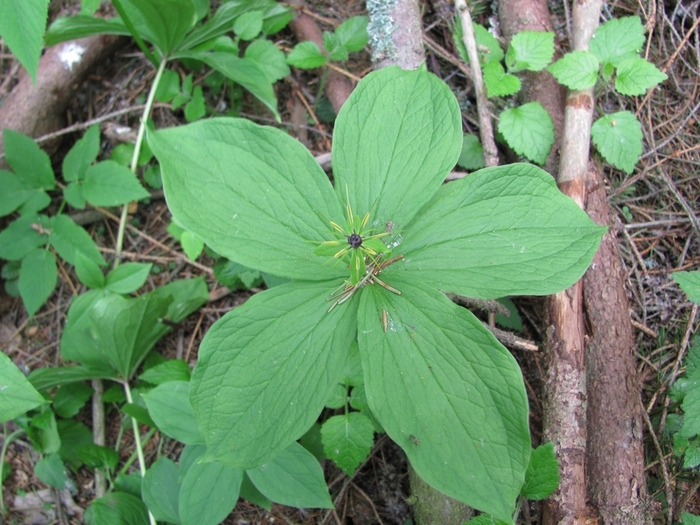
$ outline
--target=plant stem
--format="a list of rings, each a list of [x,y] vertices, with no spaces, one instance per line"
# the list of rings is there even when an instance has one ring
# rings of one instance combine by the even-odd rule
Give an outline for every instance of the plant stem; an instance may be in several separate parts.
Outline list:
[[[147,120],[154,102],[155,94],[166,65],[167,60],[163,57],[158,68],[147,99],[141,119],[130,168],[133,173],[136,173],[137,166],[146,126]],[[122,210],[116,242],[114,267],[118,267],[120,260],[120,255],[122,250],[128,212],[129,204],[125,204]]]
[[[0,453],[0,473],[3,470],[6,453],[10,443],[26,432],[22,429],[18,429],[7,436],[7,424],[3,422],[3,444]],[[5,516],[8,510],[5,506],[2,482],[0,481],[0,515]]]
[[[139,461],[139,465],[142,478],[146,475],[146,467],[140,434],[137,421],[132,416],[131,418],[134,436],[134,440]],[[128,403],[134,403],[128,381],[124,381],[123,385]],[[156,525],[155,519],[149,509],[149,518],[151,525]]]
[[[131,34],[135,41],[146,57],[155,67],[158,67],[158,59],[152,54],[136,29],[133,23],[125,11],[120,0],[114,0],[112,2],[120,17]],[[165,60],[164,57],[161,62]]]

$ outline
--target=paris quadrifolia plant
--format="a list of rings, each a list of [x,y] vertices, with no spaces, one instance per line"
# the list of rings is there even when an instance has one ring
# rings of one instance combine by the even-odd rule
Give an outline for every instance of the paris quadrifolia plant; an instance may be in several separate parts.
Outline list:
[[[369,411],[389,436],[404,449],[417,474],[438,490],[510,523],[522,492],[531,454],[527,398],[520,369],[515,359],[469,311],[452,303],[443,293],[479,298],[550,294],[571,286],[586,270],[604,232],[574,202],[559,192],[552,177],[533,165],[519,164],[480,170],[463,179],[442,184],[460,156],[462,137],[460,109],[448,86],[425,70],[411,71],[389,68],[369,74],[361,81],[337,117],[332,150],[334,186],[306,148],[282,131],[235,118],[218,118],[148,133],[148,142],[161,165],[166,199],[176,221],[202,238],[216,252],[242,265],[291,280],[252,297],[214,324],[202,342],[189,394],[206,449],[201,459],[248,470],[261,467],[298,440],[314,424],[334,388],[343,378],[357,342]]]

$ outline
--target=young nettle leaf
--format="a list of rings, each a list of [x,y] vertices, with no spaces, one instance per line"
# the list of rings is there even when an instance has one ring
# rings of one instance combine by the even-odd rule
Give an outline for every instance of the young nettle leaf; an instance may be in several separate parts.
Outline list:
[[[530,458],[530,462],[526,474],[525,483],[521,491],[523,497],[533,500],[539,500],[544,499],[554,492],[559,484],[560,478],[558,470],[558,463],[555,456],[554,447],[553,443],[549,442],[540,446],[533,451]]]
[[[342,415],[333,416],[322,424],[321,433],[326,456],[331,459],[347,474],[351,477],[355,470],[368,456],[372,448],[374,435],[374,427],[369,419],[364,415],[358,412],[349,412]]]
[[[457,162],[458,165],[467,170],[476,170],[484,167],[483,149],[477,136],[470,134],[464,134],[461,154]]]
[[[270,274],[296,280],[259,293],[218,321],[204,337],[190,387],[190,398],[206,447],[205,459],[244,469],[270,471],[270,462],[305,434],[320,413],[333,388],[348,375],[348,360],[356,343],[361,357],[366,402],[377,421],[405,451],[418,474],[439,490],[504,520],[510,520],[530,459],[527,398],[518,364],[472,314],[448,300],[441,291],[488,299],[518,294],[546,294],[567,288],[584,273],[604,232],[570,199],[560,193],[550,175],[531,165],[516,165],[484,170],[443,186],[442,182],[459,158],[463,141],[459,105],[445,83],[423,69],[415,72],[388,67],[363,78],[337,117],[333,145],[335,189],[306,148],[283,132],[235,119],[214,119],[148,134],[149,143],[161,164],[166,198],[175,219],[223,257]],[[250,476],[263,494],[282,503],[264,490],[259,479]]]
[[[48,155],[40,148],[32,138],[6,128],[3,132],[3,137],[6,154],[6,159],[13,172],[0,170],[0,216],[5,216],[17,210],[23,215],[35,213],[49,205],[52,198],[45,192],[55,188],[55,178]]]
[[[498,129],[510,147],[518,153],[539,164],[544,164],[553,144],[555,139],[554,124],[548,112],[539,102],[530,102],[519,107],[508,109],[501,113]]]
[[[473,25],[479,59],[481,64],[485,65],[491,62],[498,62],[502,61],[505,55],[498,39],[494,36],[485,28],[479,24],[475,23]],[[455,17],[455,27],[453,39],[461,59],[466,63],[470,63],[463,41],[463,34],[460,17]]]
[[[515,34],[512,39],[508,50],[506,54],[506,65],[510,74],[524,70],[535,71],[539,71],[543,69],[551,62],[554,52],[554,34],[551,32],[527,31],[523,31]]]
[[[511,74],[507,74],[500,62],[492,61],[483,66],[483,78],[487,91],[488,98],[492,98],[498,96],[508,96],[517,93],[521,87],[521,80],[516,76]]]
[[[590,42],[589,50],[604,67],[608,64],[616,67],[626,58],[637,56],[645,43],[644,30],[639,16],[615,18],[598,27]]]
[[[577,50],[566,54],[559,60],[547,67],[547,70],[562,84],[573,90],[583,90],[593,87],[597,81],[600,64],[594,55],[587,51],[581,51]]]
[[[615,88],[620,94],[632,96],[643,95],[650,88],[667,79],[667,75],[658,70],[653,64],[640,57],[630,57],[623,60],[617,65],[615,83]]]
[[[601,155],[611,164],[627,173],[632,173],[635,165],[642,153],[642,143],[643,135],[640,123],[632,112],[622,111],[609,115],[605,115],[594,122],[591,128],[591,138]]]
[[[287,63],[292,66],[302,69],[313,69],[322,66],[328,60],[316,43],[311,41],[306,41],[298,44],[294,47],[287,57]]]

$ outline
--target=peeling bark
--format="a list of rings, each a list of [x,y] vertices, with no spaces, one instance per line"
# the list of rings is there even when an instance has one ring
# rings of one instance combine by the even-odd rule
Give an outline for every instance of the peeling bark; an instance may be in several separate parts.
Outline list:
[[[640,393],[641,389],[635,366],[635,353],[636,345],[629,315],[629,306],[624,287],[625,274],[618,248],[615,230],[611,228],[605,235],[589,269],[583,278],[585,303],[591,334],[586,350],[588,404],[587,421],[587,479],[590,504],[596,507],[602,519],[601,525],[652,525],[652,515],[648,505],[645,480],[642,432],[643,423]],[[587,208],[592,219],[600,225],[612,226],[612,221],[604,185],[599,170],[594,167],[589,171],[590,181],[595,189],[588,197]]]
[[[561,481],[560,486],[545,504],[543,524],[585,525],[588,520],[586,474],[586,439],[587,381],[584,355],[585,345],[583,322],[583,304],[582,281],[568,289],[549,297],[548,304],[549,325],[548,334],[548,368],[545,387],[544,439],[554,443],[559,463]],[[587,168],[589,159],[590,132],[593,108],[593,90],[569,91],[566,102],[560,161],[557,180],[560,189],[585,210]],[[598,25],[602,0],[578,0],[573,7],[572,47],[576,50],[585,50],[592,35]]]

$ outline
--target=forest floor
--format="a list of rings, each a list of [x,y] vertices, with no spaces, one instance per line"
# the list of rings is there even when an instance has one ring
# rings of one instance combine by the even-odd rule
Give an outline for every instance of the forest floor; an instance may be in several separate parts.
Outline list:
[[[697,471],[682,469],[682,460],[674,456],[669,429],[659,427],[669,409],[668,388],[683,371],[683,361],[698,325],[697,309],[671,279],[673,271],[700,269],[700,222],[697,217],[700,198],[700,124],[697,110],[700,100],[700,41],[697,30],[699,2],[651,2],[656,12],[644,12],[635,1],[608,5],[603,17],[638,15],[651,32],[645,56],[670,77],[647,97],[623,98],[608,90],[597,94],[598,112],[626,109],[636,113],[643,124],[645,151],[631,176],[605,165],[604,176],[627,276],[626,284],[637,341],[638,371],[643,383],[641,395],[653,428],[645,427],[646,481],[650,495],[658,501],[661,519],[668,486],[687,511],[700,513],[700,499],[695,494],[700,481]],[[303,510],[276,505],[268,512],[241,499],[225,523],[364,524],[406,524],[412,518],[405,454],[385,436],[379,438],[368,460],[349,478],[329,461],[323,465],[336,510]],[[129,260],[153,262],[156,268],[146,284],[151,289],[177,279],[205,275],[213,299],[157,344],[156,350],[168,358],[179,357],[195,365],[198,345],[206,331],[218,318],[250,297],[256,290],[229,292],[205,268],[211,268],[214,260],[203,254],[194,265],[185,258],[178,242],[166,230],[171,218],[161,192],[155,191],[149,204],[140,204],[130,218],[124,256]],[[60,364],[59,341],[70,299],[82,288],[71,267],[62,267],[56,292],[31,320],[19,300],[0,292],[0,347],[25,371]],[[83,122],[142,103],[155,71],[135,46],[129,44],[91,73],[87,81],[76,87],[66,115],[67,125]],[[310,109],[318,107],[320,71],[293,71],[291,76],[275,85],[283,128],[303,142],[316,155],[330,152],[332,125],[325,110],[313,115],[300,107],[302,97]],[[478,121],[474,104],[468,103],[470,92],[453,43],[449,23],[451,3],[437,0],[423,3],[428,69],[449,83],[463,108],[465,131],[475,132]],[[542,437],[542,346],[547,334],[543,298],[514,298],[524,325],[519,336],[539,346],[539,351],[512,350],[523,369],[531,404],[531,428],[535,446]],[[13,473],[4,484],[5,504],[16,508],[15,496],[45,489],[32,470],[37,458],[29,443],[18,439],[7,450]],[[314,1],[313,13],[322,29],[331,29],[351,16],[365,14],[363,2]],[[118,221],[103,217],[87,226],[109,262],[112,255]],[[6,47],[0,46],[0,102],[14,86],[19,69]],[[83,466],[75,476],[75,504],[85,509],[93,497],[93,472]],[[369,53],[360,51],[342,65],[352,77],[362,77],[372,69]],[[251,98],[245,97],[240,114],[261,124],[275,124],[269,113]],[[185,121],[182,113],[160,104],[152,114],[158,128]],[[158,452],[177,457],[177,442],[153,438],[146,446],[147,460]],[[65,134],[51,158],[56,168],[81,132]],[[104,121],[101,128],[118,125],[136,129],[140,112],[135,111]],[[558,44],[568,47],[565,13],[556,13]],[[119,417],[108,418],[108,443],[113,446],[121,434]],[[289,28],[273,38],[282,48],[291,48],[297,41]],[[523,523],[540,523],[538,506],[532,503],[523,514]],[[134,451],[126,431],[119,450],[123,460]],[[488,4],[482,4],[484,11],[474,19],[488,28],[492,15]],[[118,142],[108,133],[100,158],[106,158]],[[7,518],[6,523],[25,523],[26,516],[15,510]],[[216,109],[221,101],[204,91],[208,106]],[[89,426],[91,415],[88,405],[78,417]],[[195,73],[195,85],[206,85],[204,72]],[[67,516],[64,523],[81,523],[78,517]]]

